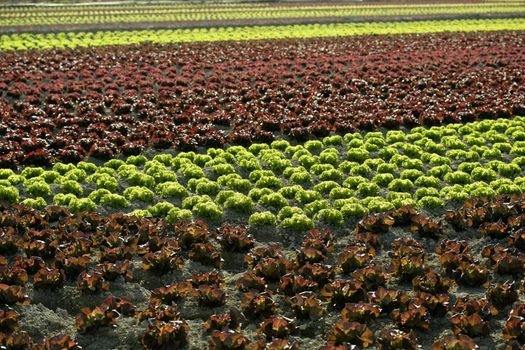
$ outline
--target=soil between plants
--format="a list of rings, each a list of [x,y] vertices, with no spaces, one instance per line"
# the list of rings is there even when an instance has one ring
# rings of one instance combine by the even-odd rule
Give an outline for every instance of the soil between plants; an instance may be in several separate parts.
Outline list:
[[[74,281],[57,290],[34,290],[29,283],[27,289],[31,300],[30,304],[17,307],[22,316],[20,322],[20,329],[27,332],[36,340],[46,336],[69,334],[85,349],[93,350],[104,349],[142,349],[140,339],[147,325],[146,321],[140,322],[132,317],[120,317],[115,328],[100,328],[95,331],[85,333],[76,331],[74,317],[84,307],[97,307],[109,295],[125,298],[135,304],[139,310],[146,309],[152,289],[181,280],[190,279],[193,272],[206,272],[214,269],[186,259],[184,267],[179,271],[160,276],[143,270],[141,261],[137,257],[133,262],[134,281],[126,282],[121,278],[111,283],[108,291],[92,295],[84,295],[75,288]],[[196,300],[187,299],[177,304],[182,318],[190,324],[188,350],[207,349],[207,335],[200,326],[210,315],[228,312],[232,308],[239,309],[241,294],[235,287],[235,282],[247,268],[243,253],[222,252],[224,263],[223,274],[228,297],[225,305],[216,308],[200,307]],[[296,332],[289,338],[297,341],[300,349],[317,349],[326,343],[325,336],[333,324],[342,318],[339,310],[328,307],[325,316],[317,320],[298,320]],[[388,254],[391,244],[396,238],[412,238],[427,247],[428,266],[438,273],[442,271],[435,251],[438,240],[424,237],[411,233],[408,227],[392,227],[389,232],[380,235],[383,245],[374,261],[380,262],[388,268],[391,260]],[[292,258],[306,233],[302,232],[296,233],[273,229],[260,228],[251,232],[258,241],[256,247],[275,243],[283,245],[283,251],[287,258]],[[482,248],[488,244],[499,243],[495,240],[483,237],[475,230],[470,230],[459,232],[446,225],[442,238],[467,240],[474,259],[484,261],[480,254]],[[481,349],[504,349],[504,342],[501,331],[511,306],[499,310],[499,314],[490,321],[492,332],[483,337],[473,338]],[[432,317],[430,329],[426,332],[416,330],[417,340],[422,349],[429,349],[434,341],[445,335],[452,334],[448,315],[444,317]],[[335,265],[338,252],[354,237],[355,221],[342,228],[333,230],[336,238],[334,251],[329,257],[327,264]],[[485,297],[486,288],[468,288],[455,286],[449,293],[452,306],[456,299],[467,296],[477,298]],[[383,313],[381,317],[367,323],[377,337],[381,329],[393,327],[393,323],[388,314]],[[253,342],[260,338],[257,321],[248,323],[242,330],[244,335]],[[394,277],[386,283],[386,288],[410,292],[413,286]],[[276,314],[289,316],[291,312],[282,295],[274,294],[274,300],[277,305]],[[491,282],[503,282],[514,277],[503,276],[493,273]],[[443,211],[435,210],[427,215],[438,219]],[[275,291],[278,283],[269,283],[268,288]],[[524,302],[525,298],[520,292],[519,302]],[[336,277],[347,278],[349,276],[337,275]]]

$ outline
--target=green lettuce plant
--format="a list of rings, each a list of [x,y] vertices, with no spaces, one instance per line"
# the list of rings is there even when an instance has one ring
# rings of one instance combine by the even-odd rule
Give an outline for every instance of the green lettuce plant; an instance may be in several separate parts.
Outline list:
[[[342,171],[335,169],[329,169],[331,170],[326,170],[322,172],[319,176],[319,178],[321,181],[325,181],[330,180],[338,181],[342,179],[344,174],[343,173]]]
[[[378,152],[378,156],[382,159],[386,161],[390,161],[395,155],[399,155],[399,151],[395,148],[390,146],[388,146],[381,148]]]
[[[322,199],[318,199],[305,205],[304,208],[305,213],[309,216],[313,216],[321,210],[330,208],[330,206],[327,200]]]
[[[291,217],[295,214],[303,215],[305,214],[303,210],[301,208],[292,206],[286,206],[279,211],[277,215],[278,220],[281,221],[287,218]]]
[[[394,205],[385,199],[380,197],[368,197],[362,201],[363,204],[367,206],[368,210],[371,212],[383,212],[394,208]]]
[[[428,176],[433,176],[438,178],[442,178],[447,174],[451,172],[452,172],[452,170],[450,166],[446,164],[442,164],[444,165],[436,166],[435,166],[428,170],[427,173]]]
[[[350,204],[345,204],[340,210],[340,211],[344,218],[348,217],[359,218],[363,217],[365,215],[369,212],[368,208],[367,208],[360,204],[356,203],[348,203]]]
[[[347,151],[347,159],[350,161],[361,163],[363,162],[370,157],[370,156],[369,152],[365,149],[361,148],[352,148]]]
[[[388,163],[378,164],[376,171],[381,174],[395,174],[398,170],[398,166],[395,164]]]
[[[395,179],[389,183],[388,188],[389,190],[397,192],[407,192],[411,191],[414,187],[414,183],[409,179]]]
[[[330,164],[334,166],[338,166],[336,165],[339,164],[339,152],[335,149],[331,148],[333,149],[327,149],[322,151],[319,155],[319,161],[323,164]]]
[[[403,143],[401,147],[401,149],[403,152],[403,154],[413,160],[420,158],[423,151],[421,147],[413,144],[407,143]]]
[[[297,160],[299,164],[307,169],[309,169],[314,165],[319,163],[319,159],[317,156],[309,155],[302,155]]]
[[[49,184],[54,183],[59,183],[62,181],[63,177],[57,171],[49,170],[51,171],[46,171],[39,176],[43,179],[44,179],[45,182]],[[73,180],[75,179],[69,178],[67,179],[71,180]],[[80,169],[75,169],[78,170]]]
[[[357,193],[359,193],[362,197],[366,197],[375,196],[379,194],[380,190],[380,188],[376,183],[372,182],[365,182],[367,183],[362,183],[357,186]]]
[[[258,212],[251,214],[247,223],[251,226],[276,226],[277,224],[277,220],[275,215],[269,211],[266,211],[262,212]]]
[[[474,170],[476,168],[482,167],[482,165],[478,162],[462,162],[462,163],[458,165],[457,169],[458,171],[462,171],[468,173],[472,175],[472,170]]]
[[[39,176],[45,171],[43,168],[39,167],[26,167],[28,168],[24,168],[21,172],[20,175],[26,179],[28,179]]]
[[[224,207],[237,212],[244,213],[252,213],[254,205],[251,198],[241,193],[235,193],[229,197],[228,197],[224,203]]]
[[[348,188],[339,187],[335,187],[330,190],[329,197],[331,200],[342,199],[350,198],[354,196],[354,191]]]
[[[52,170],[57,172],[61,175],[63,175],[72,170],[78,168],[73,164],[65,164],[61,162],[57,162],[52,166]]]
[[[274,140],[270,145],[271,148],[274,149],[283,151],[284,150],[289,146],[290,146],[290,143],[288,141],[284,140]],[[318,142],[320,142],[319,140]],[[305,146],[306,148],[306,145]]]
[[[122,160],[116,159],[112,159],[104,163],[104,166],[107,167],[111,168],[115,170],[116,170],[121,166],[125,164],[126,163]]]
[[[249,180],[254,183],[255,183],[261,179],[263,177],[275,177],[275,175],[273,171],[269,170],[253,170],[249,175]]]
[[[502,157],[502,152],[498,149],[492,148],[494,149],[489,149],[483,152],[483,153],[482,157],[485,159],[501,159]]]
[[[43,181],[40,181],[30,182],[26,184],[25,189],[26,192],[33,196],[40,197],[46,197],[51,195],[51,188],[49,184],[42,180]]]
[[[95,211],[96,207],[96,203],[94,203],[91,199],[87,198],[76,198],[78,199],[73,199],[69,202],[69,206],[72,212]]]
[[[154,162],[158,162],[166,166],[170,166],[174,156],[168,153],[163,153],[165,154],[159,154],[154,156],[153,159]]]
[[[70,170],[63,175],[63,179],[68,180],[79,182],[83,182],[86,179],[87,175],[86,171],[82,169],[75,168]],[[45,174],[49,172],[44,172],[43,177]]]
[[[212,221],[217,221],[221,219],[223,212],[221,208],[215,203],[211,201],[204,201],[196,204],[193,208],[193,212],[198,216],[202,218],[211,220]]]
[[[467,184],[473,181],[472,180],[471,176],[467,173],[462,171],[456,171],[447,174],[444,176],[444,180],[449,183],[454,184]]]
[[[379,173],[372,178],[372,182],[382,187],[384,187],[388,186],[389,183],[394,180],[394,176],[390,173]]]
[[[272,208],[280,209],[284,207],[289,205],[288,200],[280,193],[272,193],[270,194],[264,195],[259,199],[258,204],[262,206],[269,207],[274,207]]]
[[[255,188],[251,190],[250,190],[248,194],[248,198],[249,197],[254,201],[259,201],[260,198],[264,195],[273,193],[273,191],[271,189],[267,188]]]
[[[274,176],[262,176],[254,185],[258,188],[270,188],[277,189],[281,187],[282,185],[281,181],[278,177]]]
[[[341,187],[337,182],[333,181],[322,181],[315,185],[313,189],[318,192],[322,194],[327,194],[331,192],[334,188],[339,188]]]
[[[17,185],[25,182],[26,181],[25,178],[20,175],[15,175],[17,174],[9,176],[7,180],[8,180],[11,185]]]
[[[372,172],[372,170],[368,165],[364,164],[360,164],[353,167],[352,168],[349,173],[351,174],[349,175],[360,176],[367,176],[371,174]]]
[[[125,198],[129,201],[138,201],[149,202],[153,201],[154,195],[154,193],[148,188],[141,186],[132,186],[125,189],[123,194]]]
[[[316,152],[321,150],[322,148],[323,150],[323,143],[320,141],[315,140],[312,140],[305,142],[304,146],[308,151],[312,152]]]
[[[230,183],[234,181],[232,180],[242,179],[242,178],[239,174],[235,173],[231,174],[227,174],[219,176],[216,181],[220,186],[229,186]]]
[[[137,172],[132,174],[127,179],[130,184],[134,186],[143,186],[148,188],[152,188],[155,184],[155,179],[151,176],[143,173]]]
[[[11,169],[0,169],[0,179],[8,179],[10,176],[15,175],[15,172]]]
[[[163,202],[159,202],[151,206],[147,207],[148,212],[153,216],[156,217],[165,217],[169,212],[171,210],[176,207],[172,204],[172,203],[164,201]]]
[[[439,188],[441,184],[441,180],[439,178],[432,176],[420,176],[414,183],[416,186],[421,187],[428,187]]]
[[[417,189],[413,195],[413,198],[417,201],[423,198],[424,197],[430,196],[434,197],[438,197],[440,196],[440,192],[439,190],[435,188],[430,187],[428,188],[421,188]]]
[[[279,226],[284,229],[295,231],[306,231],[314,227],[313,221],[304,214],[294,214],[290,217],[286,218],[282,220]]]
[[[257,143],[255,144],[251,144],[248,148],[249,151],[256,156],[260,153],[261,150],[269,149],[271,147],[267,144],[261,143]]]
[[[302,172],[296,172],[291,175],[289,179],[291,183],[300,184],[310,184],[314,182],[313,178],[309,172],[305,171],[300,171]]]
[[[193,164],[188,164],[190,165],[182,166],[180,170],[180,171],[185,178],[188,179],[197,178],[201,178],[205,177],[205,174],[203,170],[198,166]]]
[[[331,225],[337,226],[341,226],[344,222],[344,218],[342,213],[335,209],[331,209],[327,208],[325,209],[321,209],[315,216],[315,220]]]
[[[167,182],[171,182],[179,180],[177,175],[174,171],[168,170],[159,170],[161,171],[151,173],[150,176],[153,176],[154,180],[156,184]]]
[[[386,164],[386,163],[383,159],[379,158],[369,158],[363,163],[366,165],[370,167],[371,169],[376,170],[382,164]]]
[[[87,183],[88,182],[95,183],[98,188],[103,189],[109,190],[111,192],[115,192],[117,189],[119,185],[117,180],[116,180],[114,176],[104,173],[95,173],[86,178]]]
[[[369,182],[368,181],[367,179],[361,176],[349,176],[351,177],[347,177],[343,182],[343,186],[353,190],[356,190],[360,184],[365,183]]]
[[[499,174],[502,176],[509,177],[513,177],[520,173],[521,171],[521,167],[516,164],[512,163],[506,163],[508,164],[503,163],[505,164],[499,164],[497,169]]]
[[[292,186],[285,186],[278,190],[278,193],[282,194],[285,198],[289,199],[293,199],[298,191],[302,190],[304,189],[300,186],[298,185],[294,185]]]
[[[251,182],[249,180],[245,179],[233,179],[228,183],[227,187],[238,192],[248,192],[253,186]]]
[[[302,190],[296,192],[295,199],[298,202],[304,205],[305,204],[321,199],[322,197],[320,193],[316,191],[312,190],[306,190],[302,189]]]
[[[217,176],[219,176],[229,174],[236,173],[236,171],[233,165],[229,164],[218,164],[212,167],[212,169],[213,173]]]
[[[188,190],[183,186],[177,182],[172,181],[170,182],[166,182],[158,184],[155,188],[155,192],[163,198],[178,198],[180,199],[188,196],[189,194]]]
[[[194,190],[196,194],[202,195],[206,194],[212,196],[218,193],[219,189],[219,185],[215,182],[208,180],[206,181],[201,181],[197,183],[196,182],[195,190]],[[200,179],[198,180],[204,180],[204,178]],[[193,178],[189,181],[194,180]]]
[[[434,142],[432,141],[427,141],[424,146],[425,150],[430,153],[432,154],[439,155],[445,154],[446,150],[446,148],[443,144]]]
[[[83,188],[81,184],[75,181],[71,180],[66,180],[61,183],[60,186],[61,191],[65,193],[71,193],[77,196],[77,197],[82,195],[83,193]]]
[[[408,169],[401,171],[400,176],[401,179],[408,179],[412,181],[416,181],[419,177],[424,176],[424,174],[421,170],[415,169]]]
[[[417,203],[418,206],[430,209],[434,209],[441,208],[445,206],[445,202],[443,200],[438,197],[430,196],[425,196],[418,200]]]
[[[313,173],[311,174],[319,175],[325,171],[334,169],[334,166],[331,164],[315,164],[310,167],[309,172]]]
[[[398,142],[405,142],[406,138],[405,134],[403,131],[397,130],[388,130],[386,134],[386,141],[389,145],[390,144]]]
[[[324,137],[322,141],[325,146],[338,146],[343,145],[344,141],[343,137],[339,135],[336,135],[332,136],[328,136]]]
[[[147,158],[143,155],[135,155],[137,156],[132,155],[127,158],[126,161],[127,164],[131,164],[137,166],[141,166],[145,164],[147,160]]]
[[[71,202],[71,201],[79,199],[73,194],[71,193],[64,194],[66,193],[59,193],[54,196],[53,200],[53,204],[55,205],[64,206],[69,206]]]
[[[497,188],[496,193],[499,194],[519,194],[523,193],[523,191],[521,187],[515,184],[503,184]]]
[[[111,194],[106,194],[101,197],[100,202],[101,205],[110,207],[115,209],[119,209],[126,208],[129,206],[129,202],[127,201],[125,197],[118,194],[110,193]]]
[[[205,202],[212,202],[211,198],[207,195],[192,195],[194,196],[190,196],[183,199],[181,205],[182,208],[185,209],[193,210],[193,209],[198,203]]]
[[[47,203],[45,199],[41,197],[36,197],[38,198],[27,198],[22,201],[22,205],[23,204],[29,207],[37,209],[44,209],[47,205]]]
[[[109,190],[105,189],[99,189],[92,191],[88,196],[89,199],[95,203],[100,204],[102,197],[108,194],[112,194],[111,193]]]
[[[191,211],[186,209],[182,209],[177,207],[174,207],[167,213],[166,218],[166,222],[171,224],[172,223],[180,221],[191,220],[193,219],[193,215]]]

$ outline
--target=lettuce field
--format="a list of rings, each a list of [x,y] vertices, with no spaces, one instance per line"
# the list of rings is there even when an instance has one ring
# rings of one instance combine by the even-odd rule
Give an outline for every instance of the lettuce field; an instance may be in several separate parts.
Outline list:
[[[481,349],[517,350],[525,348],[525,1],[409,1],[395,0],[367,2],[130,3],[0,4],[0,350],[137,349],[285,350],[404,349],[460,350]]]

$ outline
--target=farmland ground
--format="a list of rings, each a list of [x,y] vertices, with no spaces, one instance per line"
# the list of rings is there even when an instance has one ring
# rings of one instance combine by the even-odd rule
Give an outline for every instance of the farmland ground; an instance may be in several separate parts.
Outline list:
[[[496,349],[515,350],[525,347],[525,30],[524,1],[416,3],[397,1],[355,4],[341,3],[154,4],[0,7],[0,49],[0,305],[0,347],[8,349],[252,349]]]

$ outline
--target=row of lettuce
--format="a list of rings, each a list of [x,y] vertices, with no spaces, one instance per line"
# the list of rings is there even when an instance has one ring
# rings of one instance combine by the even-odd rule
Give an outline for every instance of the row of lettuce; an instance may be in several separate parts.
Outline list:
[[[418,4],[414,6],[385,7],[381,6],[346,6],[342,5],[326,6],[302,6],[292,7],[288,6],[260,8],[246,8],[242,6],[233,9],[213,8],[189,10],[184,8],[160,9],[153,8],[128,11],[120,9],[99,11],[95,7],[89,10],[41,12],[36,12],[23,10],[0,15],[0,27],[11,26],[61,24],[134,22],[192,21],[213,20],[288,18],[321,18],[325,17],[336,18],[342,17],[411,16],[431,15],[492,14],[511,13],[515,14],[525,12],[525,8],[522,3],[488,3],[474,4],[443,4],[439,6],[424,4]]]
[[[100,209],[124,211],[139,216],[166,217],[169,221],[198,218],[216,222],[227,220],[248,220],[250,225],[276,225],[284,229],[303,230],[321,224],[340,226],[347,220],[371,212],[380,212],[406,205],[429,209],[443,208],[473,197],[493,196],[497,194],[519,194],[525,192],[525,117],[484,121],[427,128],[417,127],[407,131],[395,130],[335,135],[294,145],[284,139],[268,144],[253,144],[249,147],[231,146],[224,149],[212,148],[203,153],[185,152],[159,154],[149,157],[142,155],[110,160],[101,165],[89,162],[74,164],[56,163],[52,168],[28,167],[17,170],[0,169],[0,200],[6,202],[21,202],[34,208],[43,208],[51,204],[71,207],[74,212]]]
[[[185,29],[145,30],[104,31],[90,32],[63,32],[42,34],[32,33],[25,33],[5,34],[0,36],[0,51],[61,48],[88,47],[94,46],[139,44],[148,42],[159,44],[191,42],[234,41],[272,39],[318,38],[323,37],[365,35],[416,34],[446,32],[495,31],[510,30],[525,30],[525,18],[505,18],[499,19],[432,20],[423,21],[391,22],[341,23],[267,26],[221,27]]]

